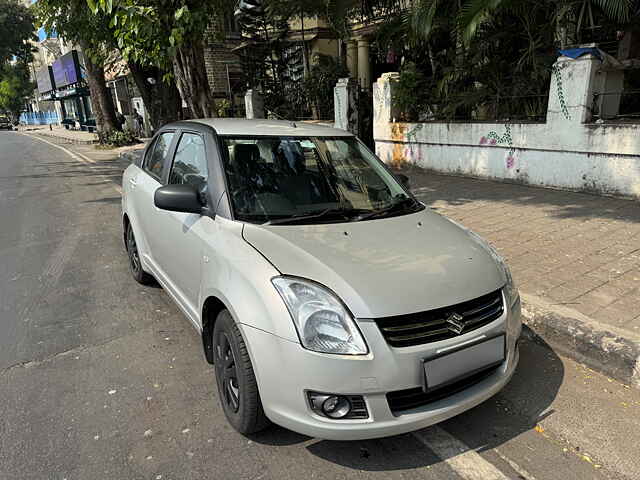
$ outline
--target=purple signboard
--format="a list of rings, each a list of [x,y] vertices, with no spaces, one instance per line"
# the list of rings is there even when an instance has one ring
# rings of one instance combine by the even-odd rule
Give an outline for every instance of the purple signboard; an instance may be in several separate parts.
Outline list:
[[[52,67],[55,84],[57,89],[73,84],[78,83],[80,79],[79,65],[77,51],[73,50],[72,51],[60,57],[54,61]]]

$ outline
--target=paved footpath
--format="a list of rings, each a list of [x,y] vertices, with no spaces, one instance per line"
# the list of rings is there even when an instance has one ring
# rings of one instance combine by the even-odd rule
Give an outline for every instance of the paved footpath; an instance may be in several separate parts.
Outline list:
[[[511,382],[499,394],[475,408],[437,426],[387,439],[353,442],[329,442],[302,436],[276,427],[247,438],[230,429],[219,406],[212,368],[204,362],[199,336],[161,288],[137,285],[130,275],[122,243],[119,187],[123,165],[112,152],[92,150],[85,145],[73,145],[73,157],[60,148],[13,132],[0,132],[0,283],[0,479],[151,479],[296,480],[302,478],[342,479],[453,480],[522,479],[531,480],[640,479],[640,460],[636,452],[640,439],[640,393],[560,355],[540,338],[522,340],[521,362]]]
[[[543,329],[549,329],[545,322],[551,322],[553,328],[549,335],[569,353],[631,383],[638,383],[638,366],[640,338],[640,203],[635,201],[453,176],[446,176],[414,169],[409,171],[413,189],[419,198],[437,211],[465,225],[491,242],[508,262],[529,310],[525,309],[532,324]],[[622,342],[630,351],[626,366],[619,357]]]

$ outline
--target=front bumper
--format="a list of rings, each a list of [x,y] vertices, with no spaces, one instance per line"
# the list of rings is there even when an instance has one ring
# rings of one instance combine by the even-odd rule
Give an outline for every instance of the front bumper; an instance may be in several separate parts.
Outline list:
[[[371,352],[362,356],[350,356],[318,354],[305,349],[298,343],[283,339],[261,330],[243,325],[242,329],[252,360],[265,413],[274,423],[308,436],[333,440],[357,440],[396,435],[416,430],[438,423],[463,412],[481,403],[502,389],[512,376],[518,362],[517,340],[520,334],[520,304],[518,300],[511,309],[506,309],[502,316],[484,327],[453,339],[410,347],[394,348],[387,344],[374,321],[357,320]],[[507,354],[505,361],[492,373],[481,381],[455,394],[413,409],[394,414],[390,409],[386,394],[393,391],[419,387],[423,384],[422,361],[435,355],[439,350],[483,336],[489,337],[506,332]],[[308,390],[348,395],[363,395],[370,416],[366,419],[332,420],[319,415],[311,410],[304,393]]]

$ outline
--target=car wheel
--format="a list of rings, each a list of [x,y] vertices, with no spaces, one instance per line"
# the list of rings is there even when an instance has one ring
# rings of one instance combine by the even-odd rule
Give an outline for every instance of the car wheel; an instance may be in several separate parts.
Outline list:
[[[257,432],[267,427],[270,423],[263,411],[256,380],[250,358],[245,344],[238,327],[227,310],[223,310],[217,317],[213,333],[214,361],[219,398],[226,417],[231,425],[239,432],[243,434],[249,434]]]
[[[152,276],[143,270],[135,238],[131,224],[127,224],[126,239],[126,243],[129,260],[130,269],[135,280],[139,283],[145,285],[151,284],[154,280]]]

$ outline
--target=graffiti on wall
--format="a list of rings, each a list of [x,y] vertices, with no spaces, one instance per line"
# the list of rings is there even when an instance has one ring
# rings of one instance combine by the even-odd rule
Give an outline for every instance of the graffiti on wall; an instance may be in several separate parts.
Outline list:
[[[494,131],[490,131],[486,136],[482,136],[480,140],[480,145],[495,145],[506,144],[509,148],[506,160],[506,167],[509,169],[513,168],[515,161],[515,148],[513,145],[513,141],[511,131],[511,126],[508,122],[505,126],[505,132],[501,137]]]
[[[552,69],[556,82],[556,86],[557,94],[560,105],[561,110],[564,116],[567,120],[571,120],[571,116],[567,106],[565,97],[564,96],[564,91],[563,87],[561,70],[565,68],[566,64],[560,65],[554,65]]]

